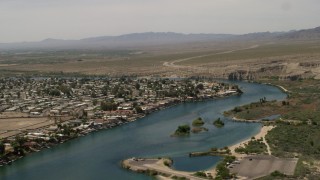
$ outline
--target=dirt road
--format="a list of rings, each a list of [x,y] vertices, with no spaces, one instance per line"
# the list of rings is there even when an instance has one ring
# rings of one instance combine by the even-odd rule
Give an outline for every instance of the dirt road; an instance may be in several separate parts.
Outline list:
[[[180,65],[175,64],[181,62],[190,60],[195,59],[206,57],[214,55],[218,55],[231,53],[233,52],[245,50],[252,49],[259,47],[259,45],[254,45],[246,48],[232,50],[224,51],[223,52],[207,54],[203,55],[195,56],[187,58],[180,59],[174,60],[170,62],[165,62],[164,61],[163,66],[177,68],[195,68],[197,69],[201,67],[199,67]]]

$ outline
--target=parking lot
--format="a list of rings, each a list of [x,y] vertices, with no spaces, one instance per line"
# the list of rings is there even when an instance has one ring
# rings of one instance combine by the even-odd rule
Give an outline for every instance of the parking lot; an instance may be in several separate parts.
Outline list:
[[[265,155],[259,155],[255,156],[249,156],[244,158],[238,162],[235,163],[230,165],[229,168],[232,173],[236,173],[238,176],[245,177],[249,179],[254,179],[260,177],[266,176],[275,171],[278,171],[287,175],[293,175],[298,159],[294,158],[278,158],[273,156]]]

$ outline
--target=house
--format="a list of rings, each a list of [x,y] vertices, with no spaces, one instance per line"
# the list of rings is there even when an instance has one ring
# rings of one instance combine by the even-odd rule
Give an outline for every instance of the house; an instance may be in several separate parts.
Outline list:
[[[14,150],[13,146],[9,143],[4,143],[4,148],[5,146],[4,150],[4,154],[10,153],[15,151]]]
[[[31,146],[31,148],[37,146],[38,144],[36,142],[32,141],[28,142],[26,142],[21,146],[28,147],[30,148]]]
[[[75,119],[77,120],[71,120],[69,121],[69,125],[75,127],[76,126],[80,126],[82,123],[83,122],[79,119]]]
[[[31,115],[36,115],[37,116],[41,114],[42,113],[36,112],[30,112]]]

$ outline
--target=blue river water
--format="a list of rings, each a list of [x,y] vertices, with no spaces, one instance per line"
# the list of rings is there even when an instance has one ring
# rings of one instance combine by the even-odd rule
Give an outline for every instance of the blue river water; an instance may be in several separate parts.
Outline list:
[[[204,170],[206,170],[213,167],[214,166],[216,162],[220,161],[222,158],[223,157],[215,156],[206,156],[194,157],[190,157],[183,155],[185,156],[176,157],[176,156],[172,158],[173,162],[172,168],[178,170],[192,172]]]
[[[210,157],[202,159],[190,159],[187,154],[194,151],[204,151],[215,146],[219,148],[236,143],[257,133],[260,129],[261,124],[253,123],[243,123],[235,122],[223,117],[223,112],[238,106],[257,101],[264,96],[269,100],[282,100],[287,96],[277,88],[272,86],[242,82],[231,82],[238,84],[244,92],[242,95],[201,102],[186,103],[171,107],[161,111],[156,112],[134,122],[112,129],[99,131],[46,150],[32,154],[15,162],[10,166],[0,167],[0,180],[7,180],[96,180],[148,180],[152,178],[142,174],[131,172],[121,168],[120,164],[121,160],[131,157],[149,157],[170,156],[175,160],[174,168],[191,171],[198,170],[197,168],[206,169],[213,166],[221,159],[217,157]],[[188,137],[170,137],[178,125],[190,123],[199,116],[203,118],[206,123],[205,126],[210,131],[197,134],[192,134]],[[217,128],[212,125],[213,120],[219,117],[225,122],[224,128]]]

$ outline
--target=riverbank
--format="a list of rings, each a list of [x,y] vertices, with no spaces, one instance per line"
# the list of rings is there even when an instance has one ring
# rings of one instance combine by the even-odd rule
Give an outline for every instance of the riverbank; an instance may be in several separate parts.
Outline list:
[[[212,153],[211,151],[205,152],[197,152],[194,154],[190,153],[191,156],[213,155],[217,156],[221,155],[222,156],[226,156],[228,155],[235,156],[237,162],[245,158],[250,156],[250,155],[238,153],[234,151],[239,147],[242,147],[250,141],[252,137],[254,137],[254,139],[262,139],[262,141],[267,147],[267,153],[270,157],[271,153],[271,152],[269,144],[266,142],[265,137],[268,133],[268,132],[274,128],[276,127],[274,126],[266,126],[262,125],[261,129],[253,136],[243,140],[239,142],[228,147],[227,149],[231,152],[227,154],[223,153],[216,153],[218,152]],[[232,118],[233,121],[242,122],[249,123],[247,122],[254,123],[260,123],[267,122],[261,119],[257,120],[254,120],[242,119],[235,117]],[[215,167],[203,172],[205,172],[213,176],[217,175],[217,171]],[[270,84],[266,84],[266,85],[270,85],[278,88],[283,92],[288,92],[288,90],[287,90],[281,86],[278,86]],[[161,179],[170,179],[165,176],[157,176]],[[184,172],[187,173],[189,172]]]
[[[190,157],[195,156],[211,155],[212,156],[233,156],[236,158],[236,162],[240,161],[245,158],[250,156],[251,155],[245,154],[241,154],[236,152],[236,149],[240,147],[244,147],[244,145],[248,143],[252,138],[257,139],[262,139],[263,143],[266,144],[267,148],[267,152],[269,156],[271,155],[271,151],[269,146],[265,139],[265,137],[269,131],[276,127],[274,126],[265,126],[261,123],[266,122],[260,119],[258,120],[254,120],[242,119],[235,117],[232,118],[233,121],[242,122],[249,123],[247,122],[254,123],[260,123],[263,125],[262,126],[258,133],[251,137],[243,140],[226,148],[226,151],[222,151],[223,149],[215,151],[216,152],[207,151],[209,152],[200,152],[190,153],[189,155]],[[159,167],[159,163],[161,164],[161,163],[160,159],[159,162],[143,166],[145,168],[142,172],[153,170],[161,174],[157,174],[157,178],[160,179],[171,179],[169,178],[178,174],[183,176],[180,177],[191,179],[187,177],[190,175],[190,172],[177,171],[168,167]],[[203,172],[207,175],[214,177],[217,175],[217,171],[216,167],[215,167],[205,171],[201,171]],[[279,88],[284,92],[289,92],[284,88],[279,86],[275,86]],[[170,173],[162,175],[164,169],[162,168],[168,169],[166,170],[170,169],[170,171],[164,171],[168,173]],[[136,172],[140,172],[141,174],[141,169],[138,168],[140,170],[128,168]],[[267,84],[270,85],[272,84]],[[271,85],[274,86],[276,85]],[[136,166],[134,167],[137,168]],[[193,174],[195,173],[194,171]]]
[[[163,110],[183,103],[188,103],[205,101],[214,100],[231,96],[238,95],[238,92],[234,92],[232,93],[227,93],[217,94],[213,96],[202,98],[181,100],[177,100],[173,98],[172,102],[156,107],[149,111],[145,113],[135,115],[126,119],[122,118],[116,122],[114,122],[107,124],[96,123],[95,119],[87,121],[86,124],[80,122],[80,128],[74,127],[67,128],[68,132],[64,131],[68,122],[69,121],[64,121],[61,126],[58,125],[54,126],[53,124],[48,126],[39,127],[36,129],[32,129],[22,133],[17,134],[13,136],[7,137],[5,141],[5,149],[6,153],[0,158],[0,166],[10,165],[17,160],[22,158],[30,154],[41,151],[45,149],[51,148],[79,137],[85,136],[90,133],[114,128],[135,121],[155,112]],[[19,151],[16,153],[14,147],[9,143],[14,141],[17,136],[21,137],[24,142],[19,142]],[[32,136],[32,139],[28,140],[31,132]],[[34,141],[37,139],[41,139],[41,141]],[[84,128],[85,125],[88,128]],[[45,135],[48,134],[48,136]]]
[[[286,93],[290,93],[288,92],[290,91],[283,87],[283,86],[271,83],[262,83],[263,84],[269,85],[272,86],[279,88],[282,92]],[[261,83],[261,82],[254,81],[253,83]]]
[[[165,158],[156,159],[142,158],[130,158],[122,161],[122,167],[135,172],[142,173],[154,176],[161,180],[172,179],[172,177],[179,177],[186,178],[191,180],[196,179],[194,180],[207,179],[202,177],[196,177],[193,175],[197,172],[188,172],[171,169],[169,164],[164,162],[169,160]],[[249,142],[252,138],[248,138],[228,147],[230,153],[227,155],[235,156],[237,162],[251,155],[236,153],[235,148],[242,147]],[[260,130],[257,134],[253,136],[256,140],[262,138],[264,142],[267,146],[268,155],[272,155],[271,154],[270,148],[268,144],[265,140],[265,137],[269,131],[276,127],[274,126],[262,126]],[[215,177],[217,173],[216,171],[216,167],[203,171],[207,177]],[[220,154],[223,156],[225,154]]]
[[[244,145],[248,143],[251,139],[252,138],[248,138],[235,144],[230,146],[229,147],[231,154],[237,158],[242,158],[247,156],[249,155],[243,154],[242,154],[235,152],[235,149],[240,147],[244,147]],[[264,143],[267,145],[268,149],[268,154],[271,155],[271,152],[269,147],[265,140],[265,136],[266,136],[268,132],[274,128],[276,127],[274,126],[262,126],[262,127],[258,133],[254,136],[252,136],[256,139],[258,139],[262,138]]]
[[[212,167],[220,158],[216,157],[210,157],[212,164],[211,166],[207,160],[205,165],[198,160],[203,158],[189,158],[194,160],[188,160],[191,164],[181,165],[187,157],[186,155],[190,152],[209,149],[212,147],[224,147],[247,137],[250,137],[259,131],[261,125],[254,123],[238,123],[226,120],[223,128],[218,129],[211,124],[208,126],[209,132],[200,134],[194,134],[186,138],[170,138],[169,136],[179,124],[192,122],[192,120],[200,116],[211,122],[222,114],[226,110],[243,104],[247,104],[265,96],[269,99],[281,99],[286,96],[277,88],[260,84],[238,82],[238,85],[246,91],[243,95],[203,102],[185,103],[158,112],[152,113],[144,118],[110,130],[105,130],[89,134],[81,138],[77,138],[71,141],[50,149],[33,154],[15,162],[10,166],[0,167],[0,179],[6,179],[10,180],[21,179],[28,177],[28,179],[44,179],[53,180],[66,178],[66,172],[68,177],[80,179],[86,179],[90,178],[101,179],[128,179],[151,180],[152,177],[137,173],[130,172],[124,169],[117,163],[129,157],[149,157],[172,156],[175,162],[180,163],[179,167],[174,164],[179,170],[190,171],[186,169],[193,169],[196,171]],[[197,166],[201,166],[201,168],[192,168],[192,163]],[[181,161],[174,158],[185,156]],[[85,169],[85,171],[75,171],[78,169]],[[66,164],[72,164],[72,166],[66,166]],[[58,172],[52,174],[52,171]]]

